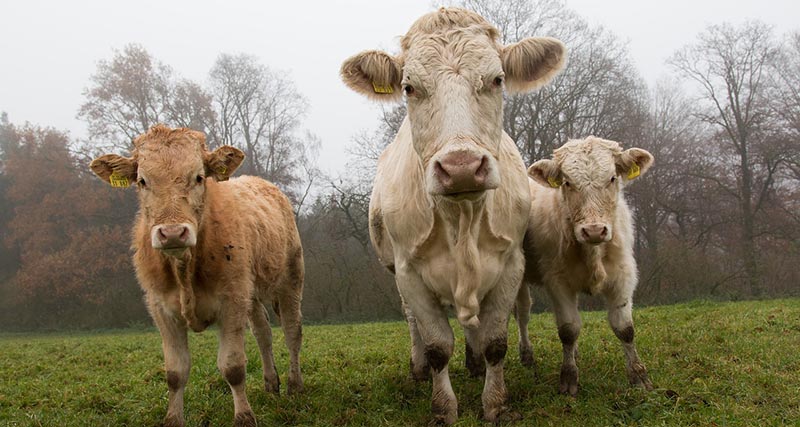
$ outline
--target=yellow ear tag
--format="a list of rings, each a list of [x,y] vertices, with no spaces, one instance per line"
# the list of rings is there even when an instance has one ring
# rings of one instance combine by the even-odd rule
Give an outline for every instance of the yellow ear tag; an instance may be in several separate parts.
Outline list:
[[[109,182],[112,187],[117,188],[125,188],[129,187],[129,181],[126,177],[121,175],[114,171],[109,178]]]
[[[375,82],[371,82],[375,93],[387,94],[391,94],[395,91],[391,85],[384,86],[379,84]]]
[[[226,166],[222,165],[215,169],[215,172],[220,175],[226,175],[227,171],[227,170]]]
[[[628,180],[632,180],[640,175],[640,168],[638,164],[637,163],[633,163],[628,173],[627,178]]]
[[[551,187],[554,188],[559,188],[562,184],[562,182],[552,177],[548,177],[547,180]]]

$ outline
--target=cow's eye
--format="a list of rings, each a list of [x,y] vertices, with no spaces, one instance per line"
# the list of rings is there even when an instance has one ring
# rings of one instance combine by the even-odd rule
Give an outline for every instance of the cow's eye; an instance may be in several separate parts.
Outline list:
[[[196,177],[196,181],[198,185],[199,184],[203,183],[204,179],[205,178],[201,175],[197,175]]]
[[[614,176],[612,176],[610,180],[611,183],[614,183],[616,181],[616,177]]]
[[[409,96],[413,95],[415,92],[415,90],[413,86],[406,84],[407,85],[403,85],[403,90],[406,95]]]
[[[568,188],[571,187],[570,183],[567,181],[565,181],[564,184],[564,186]]]
[[[493,81],[494,85],[497,87],[501,87],[503,84],[504,80],[502,76],[497,76]]]
[[[144,178],[139,178],[139,181],[138,179],[137,183],[140,188],[146,188],[147,186],[147,184]]]

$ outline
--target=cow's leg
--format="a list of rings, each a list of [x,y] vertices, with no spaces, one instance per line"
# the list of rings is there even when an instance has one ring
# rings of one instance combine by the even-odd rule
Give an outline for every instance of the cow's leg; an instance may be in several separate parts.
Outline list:
[[[552,283],[547,286],[548,292],[552,300],[558,329],[558,334],[562,344],[563,354],[563,360],[561,369],[559,391],[563,394],[577,395],[578,389],[577,341],[581,328],[581,320],[577,305],[578,303],[577,294],[559,283]]]
[[[508,330],[508,323],[509,315],[513,309],[517,295],[517,281],[513,280],[511,284],[503,283],[487,294],[481,304],[480,321],[481,353],[486,365],[486,370],[482,401],[485,421],[496,422],[498,417],[505,409],[507,394],[504,379],[504,359],[507,352]]]
[[[258,345],[261,357],[266,392],[279,393],[280,387],[280,382],[275,365],[272,346],[272,335],[268,312],[260,300],[254,300],[252,304],[249,317],[252,331]]]
[[[245,383],[246,363],[244,332],[247,320],[247,315],[250,311],[249,301],[225,300],[222,304],[220,320],[219,340],[220,342],[217,361],[218,368],[229,385],[232,392],[234,403],[234,427],[255,427],[256,423],[254,414],[246,397]]]
[[[532,304],[532,300],[530,294],[530,286],[523,282],[520,287],[516,300],[514,313],[518,326],[519,345],[518,343],[521,365],[529,367],[534,367],[535,361],[533,355],[532,345],[529,337],[528,326],[530,318],[530,311]]]
[[[281,323],[290,357],[290,365],[288,377],[287,391],[290,394],[298,393],[303,391],[303,383],[299,360],[299,356],[302,343],[302,329],[301,294],[297,294],[293,293],[284,293],[279,296],[279,304]]]
[[[434,294],[430,292],[416,273],[398,269],[398,287],[404,300],[415,316],[417,327],[425,347],[425,358],[430,366],[432,377],[432,412],[437,422],[442,422],[447,425],[453,424],[457,419],[457,401],[450,382],[448,367],[448,363],[453,351],[454,338],[452,329],[449,324],[447,314]]]
[[[485,361],[483,355],[480,334],[477,329],[468,328],[464,328],[465,340],[465,363],[469,372],[472,377],[480,377],[485,375],[486,367]]]
[[[164,356],[166,376],[168,387],[168,407],[164,422],[164,427],[181,427],[185,425],[183,413],[183,399],[185,387],[188,380],[191,364],[188,346],[187,328],[185,322],[163,312],[161,306],[154,306],[150,310],[162,337],[162,348]]]
[[[608,311],[608,321],[613,331],[620,341],[624,351],[626,359],[626,368],[630,383],[635,386],[639,386],[651,391],[653,387],[649,379],[645,365],[640,360],[634,342],[634,326],[632,316],[632,294],[633,286],[621,289],[609,286],[606,290],[605,294]]]
[[[423,381],[431,378],[430,366],[425,356],[425,345],[419,331],[416,318],[410,308],[401,298],[402,304],[402,308],[408,324],[410,334],[411,342],[410,371],[411,378],[417,381]]]

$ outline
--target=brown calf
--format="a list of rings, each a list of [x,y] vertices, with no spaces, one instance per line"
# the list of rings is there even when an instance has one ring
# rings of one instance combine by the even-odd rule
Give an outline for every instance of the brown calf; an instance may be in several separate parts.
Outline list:
[[[235,426],[255,426],[256,422],[245,393],[245,373],[244,332],[248,319],[260,350],[267,392],[279,392],[279,380],[274,364],[271,333],[265,302],[272,302],[280,316],[290,354],[289,393],[301,391],[302,381],[298,360],[302,337],[300,305],[302,297],[304,270],[302,248],[289,200],[273,185],[257,177],[228,178],[242,162],[244,154],[236,148],[224,146],[212,152],[207,151],[204,134],[187,129],[171,129],[159,124],[134,141],[135,148],[130,159],[109,153],[91,162],[93,173],[113,186],[124,187],[137,183],[140,207],[133,232],[134,264],[139,282],[145,292],[148,309],[161,334],[169,396],[165,426],[184,426],[183,396],[190,369],[187,333],[189,327],[198,333],[217,321],[219,328],[218,368],[230,386],[234,398]]]

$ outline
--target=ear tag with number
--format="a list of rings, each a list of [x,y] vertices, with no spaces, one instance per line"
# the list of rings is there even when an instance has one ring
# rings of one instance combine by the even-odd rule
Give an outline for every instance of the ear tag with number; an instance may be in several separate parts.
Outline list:
[[[117,188],[125,188],[129,187],[129,181],[126,177],[121,175],[114,171],[109,178],[109,182],[112,187]]]
[[[375,93],[386,94],[391,94],[395,91],[391,85],[381,85],[375,82],[372,82],[373,89]]]
[[[218,167],[215,170],[216,173],[220,175],[226,175],[227,171],[227,170],[226,166],[223,165]]]
[[[562,184],[562,182],[552,177],[548,177],[547,180],[549,184],[552,188],[559,188]]]
[[[637,163],[633,163],[628,173],[627,177],[628,181],[634,179],[640,175],[640,168],[638,164]]]

